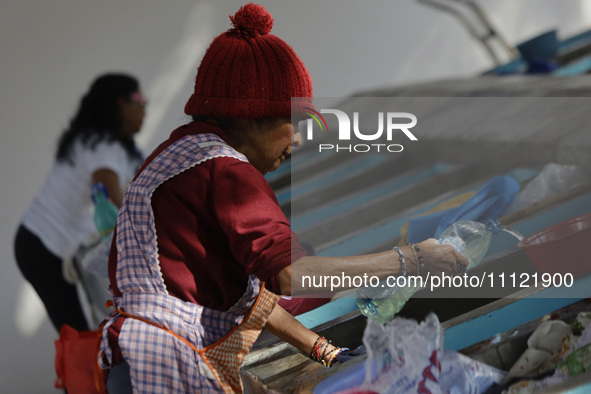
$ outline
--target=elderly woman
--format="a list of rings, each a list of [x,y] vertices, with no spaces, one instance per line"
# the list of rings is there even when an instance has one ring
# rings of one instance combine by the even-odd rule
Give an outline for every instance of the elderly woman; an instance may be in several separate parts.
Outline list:
[[[311,107],[312,81],[304,65],[290,46],[270,33],[273,19],[262,6],[248,4],[231,17],[234,27],[216,38],[206,52],[197,73],[194,92],[184,110],[194,121],[179,128],[151,154],[127,190],[120,212],[109,263],[110,279],[116,310],[103,325],[99,362],[103,370],[108,370],[107,387],[110,393],[131,392],[241,392],[239,367],[261,330],[265,328],[328,366],[342,350],[305,328],[277,304],[280,295],[291,295],[291,264],[299,264],[305,272],[315,273],[320,265],[324,272],[338,269],[351,275],[371,271],[380,276],[403,274],[404,268],[396,251],[346,258],[322,258],[310,256],[298,241],[263,175],[278,168],[302,139],[292,122],[291,97],[308,97]],[[451,248],[426,242],[419,245],[426,270],[451,272],[455,264],[466,265],[466,261]],[[400,251],[407,254],[407,273],[414,273],[413,252],[406,246]]]

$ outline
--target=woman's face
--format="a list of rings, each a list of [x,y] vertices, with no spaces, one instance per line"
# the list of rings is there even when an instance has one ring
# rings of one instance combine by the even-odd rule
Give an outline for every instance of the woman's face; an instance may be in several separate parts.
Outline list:
[[[244,136],[237,150],[244,154],[255,168],[264,175],[269,172],[276,171],[281,162],[291,155],[292,147],[301,145],[302,140],[297,125],[292,125],[290,118],[274,118],[258,124],[251,122],[252,127],[245,131]]]
[[[125,135],[133,136],[134,134],[138,133],[141,128],[145,114],[146,98],[139,92],[134,92],[127,98],[119,98],[117,103],[119,110],[121,125],[121,132]]]

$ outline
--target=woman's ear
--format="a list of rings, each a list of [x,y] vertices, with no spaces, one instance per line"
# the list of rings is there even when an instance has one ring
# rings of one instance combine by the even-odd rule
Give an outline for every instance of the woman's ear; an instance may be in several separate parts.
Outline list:
[[[121,117],[121,112],[123,111],[125,107],[128,103],[128,99],[127,101],[123,96],[122,98],[121,96],[116,98],[115,102],[120,115]]]

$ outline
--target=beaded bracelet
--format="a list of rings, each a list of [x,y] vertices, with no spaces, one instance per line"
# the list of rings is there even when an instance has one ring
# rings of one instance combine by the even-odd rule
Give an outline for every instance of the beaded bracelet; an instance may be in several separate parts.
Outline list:
[[[326,367],[330,367],[332,366],[334,361],[336,358],[341,352],[349,350],[348,348],[344,347],[342,348],[336,348],[331,351],[327,356],[332,354],[331,358],[326,362],[323,362],[323,363]]]
[[[312,347],[309,355],[312,360],[317,361],[315,354],[317,354],[317,350],[319,345],[321,344],[323,340],[326,340],[326,338],[319,336],[318,337]]]
[[[418,255],[418,252],[420,252],[420,248],[416,245],[412,243],[409,243],[408,246],[410,246],[411,250],[412,250],[415,257],[415,259],[417,270],[417,274],[422,277],[424,264],[423,263],[423,257]]]
[[[404,255],[399,247],[396,246],[392,248],[399,254],[399,260],[401,264],[402,270],[402,276],[406,277],[407,275],[407,267]]]
[[[311,351],[309,356],[313,360],[317,362],[322,362],[329,345],[330,345],[330,341],[323,337],[319,336],[314,343]],[[322,354],[321,352],[322,349]]]
[[[328,355],[329,354],[333,351],[331,349],[331,351],[327,353],[328,348],[331,342],[330,340],[327,340],[325,343],[322,354],[320,355],[320,359],[323,364],[325,364],[325,360]],[[334,348],[333,349],[334,351]]]
[[[311,351],[309,355],[312,360],[320,363],[326,367],[331,367],[334,361],[339,354],[344,351],[350,349],[343,347],[344,348],[335,347],[331,350],[327,352],[328,348],[331,343],[332,342],[324,337],[319,336],[314,343]]]
[[[332,356],[328,361],[325,359],[322,360],[323,365],[329,367],[333,360],[340,351],[341,348],[335,347],[325,357]]]
[[[317,354],[317,358],[319,358],[315,361],[322,362],[323,362],[326,352],[331,342],[332,341],[328,340],[327,341],[326,338],[321,347],[320,345]],[[322,353],[321,354],[320,349],[322,349]]]

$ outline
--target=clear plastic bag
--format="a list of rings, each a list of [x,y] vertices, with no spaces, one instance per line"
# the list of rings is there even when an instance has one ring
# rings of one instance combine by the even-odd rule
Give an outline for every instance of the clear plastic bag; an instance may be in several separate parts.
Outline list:
[[[504,216],[526,208],[535,203],[572,189],[589,181],[588,176],[575,165],[562,165],[554,163],[550,163],[545,165],[538,175],[526,185],[513,202],[504,213]]]
[[[74,256],[80,267],[88,272],[103,278],[108,278],[108,260],[113,233],[112,231],[103,238],[98,238],[98,236],[81,245]]]
[[[109,283],[108,268],[108,259],[113,233],[111,232],[104,238],[97,236],[89,239],[79,247],[72,260],[78,277],[77,284],[79,291],[83,293],[83,299],[87,302],[82,306],[90,323],[97,326],[109,312],[112,308],[106,309],[105,304],[111,297],[108,292]]]
[[[495,383],[501,382],[505,378],[505,373],[485,364],[469,358],[456,352],[443,350],[443,330],[437,316],[431,312],[421,324],[411,319],[396,318],[384,325],[368,321],[363,340],[367,353],[365,380],[362,385],[347,392],[372,391],[382,393],[478,393],[483,392]]]
[[[445,351],[441,360],[442,370],[439,385],[445,393],[454,394],[475,393],[481,393],[485,391],[494,384],[503,381],[506,373],[481,362],[479,362],[459,353],[452,351]]]

